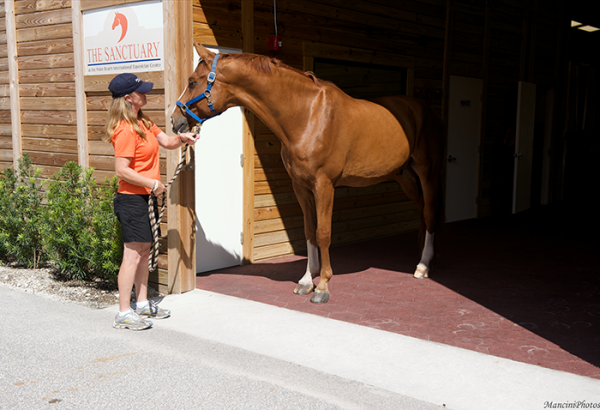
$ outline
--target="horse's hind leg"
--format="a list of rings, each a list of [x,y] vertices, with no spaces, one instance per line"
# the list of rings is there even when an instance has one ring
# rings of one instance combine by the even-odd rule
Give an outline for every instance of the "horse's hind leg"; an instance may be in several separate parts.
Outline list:
[[[307,247],[308,261],[306,271],[304,275],[297,284],[294,290],[294,294],[306,295],[312,292],[314,288],[313,277],[318,274],[320,269],[319,256],[316,239],[316,229],[317,223],[315,206],[313,192],[295,183],[293,185],[295,193],[303,211],[305,235],[307,242]]]
[[[425,230],[425,242],[422,251],[421,259],[414,273],[414,277],[420,279],[428,277],[428,266],[430,261],[433,256],[433,236],[425,229],[426,225],[424,219],[424,200],[419,177],[412,167],[411,159],[408,165],[404,168],[401,174],[395,176],[396,181],[399,182],[405,194],[418,206],[421,219],[422,228],[421,231]]]
[[[430,263],[434,255],[434,242],[435,234],[439,229],[443,222],[443,195],[441,183],[441,168],[435,164],[431,167],[422,167],[417,169],[421,182],[423,201],[422,217],[425,224],[425,238],[422,252],[421,259],[414,273],[415,278],[422,279],[428,277]]]
[[[417,266],[413,276],[418,279],[423,279],[428,277],[430,263],[434,255],[434,240],[435,232],[441,222],[439,206],[442,200],[440,189],[440,174],[437,169],[423,171],[419,173],[414,170],[415,164],[412,159],[400,175],[396,175],[395,178],[400,184],[405,194],[419,206],[422,225],[421,230],[422,235],[424,230],[424,240],[420,262]]]
[[[431,233],[428,231],[426,231],[424,244],[420,261],[416,268],[413,276],[418,279],[424,279],[429,277],[429,265],[434,255],[434,237],[435,233]]]

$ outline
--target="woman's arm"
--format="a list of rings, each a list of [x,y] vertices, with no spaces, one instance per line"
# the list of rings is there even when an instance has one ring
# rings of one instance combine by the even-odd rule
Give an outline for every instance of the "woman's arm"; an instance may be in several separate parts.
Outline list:
[[[162,132],[156,136],[159,145],[167,149],[175,149],[186,143],[192,146],[199,138],[199,134],[187,133],[181,133],[177,135],[173,136],[169,136],[164,132],[160,131]]]
[[[121,157],[115,157],[115,172],[117,177],[131,184],[148,188],[153,191],[155,195],[159,195],[166,191],[165,186],[161,182],[141,175],[130,167],[131,158]]]

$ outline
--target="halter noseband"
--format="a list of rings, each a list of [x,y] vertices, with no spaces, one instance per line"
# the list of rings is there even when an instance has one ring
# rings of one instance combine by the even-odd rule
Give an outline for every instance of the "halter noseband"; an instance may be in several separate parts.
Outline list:
[[[184,104],[178,100],[175,104],[186,113],[196,120],[200,126],[207,120],[214,117],[200,118],[189,109],[189,106],[205,98],[207,99],[208,105],[211,111],[217,115],[221,115],[214,108],[211,97],[211,89],[215,81],[216,77],[216,70],[217,64],[220,54],[216,54],[212,66],[211,71],[208,75],[207,80],[207,88],[205,92],[195,97]]]

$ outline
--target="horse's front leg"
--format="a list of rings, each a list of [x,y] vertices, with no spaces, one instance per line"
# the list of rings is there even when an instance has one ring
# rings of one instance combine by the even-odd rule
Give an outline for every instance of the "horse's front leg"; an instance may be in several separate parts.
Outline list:
[[[331,231],[332,215],[334,195],[334,188],[329,180],[319,181],[314,191],[315,203],[317,218],[316,240],[320,251],[321,259],[321,263],[320,280],[311,298],[311,302],[316,303],[326,303],[329,299],[330,294],[328,288],[328,284],[333,274],[330,261],[329,249],[331,242]]]
[[[300,295],[306,295],[312,292],[314,288],[313,277],[317,275],[319,272],[320,267],[319,260],[318,248],[312,244],[310,240],[307,240],[307,247],[308,261],[306,271],[304,275],[300,280],[294,289],[294,293]]]
[[[316,245],[316,229],[317,223],[314,196],[311,190],[297,183],[293,183],[293,187],[303,212],[305,236],[307,241],[307,246],[308,262],[305,274],[299,281],[294,290],[294,294],[306,295],[312,292],[314,288],[313,277],[317,275],[320,269],[318,249]]]

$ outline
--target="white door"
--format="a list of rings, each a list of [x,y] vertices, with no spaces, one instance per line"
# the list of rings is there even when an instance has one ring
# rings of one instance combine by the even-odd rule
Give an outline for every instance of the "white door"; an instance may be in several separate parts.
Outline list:
[[[195,179],[196,227],[196,273],[242,264],[242,250],[241,237],[243,226],[243,171],[241,162],[243,129],[242,112],[241,107],[232,107],[218,117],[205,121],[201,130],[201,137],[195,146]],[[212,52],[242,52],[237,50],[209,47]],[[195,52],[195,66],[199,62]],[[220,80],[217,76],[216,83]]]
[[[513,207],[512,212],[516,213],[530,208],[531,196],[531,187],[535,115],[536,93],[536,84],[519,81],[518,88],[517,116],[515,149],[514,172],[513,197]]]
[[[479,155],[479,148],[481,117],[481,103],[482,79],[457,76],[450,76],[449,91],[447,169],[446,194],[446,222],[452,222],[476,217],[477,209],[477,194]]]

